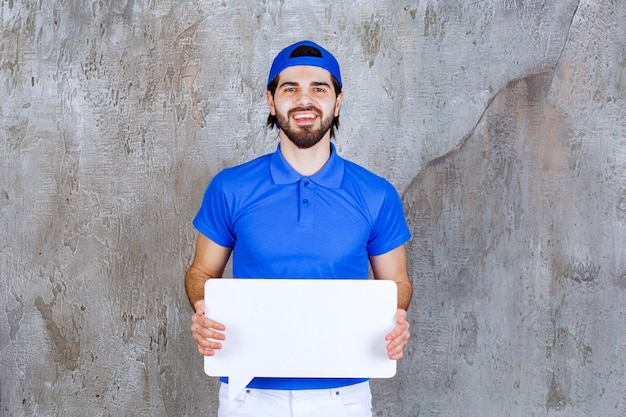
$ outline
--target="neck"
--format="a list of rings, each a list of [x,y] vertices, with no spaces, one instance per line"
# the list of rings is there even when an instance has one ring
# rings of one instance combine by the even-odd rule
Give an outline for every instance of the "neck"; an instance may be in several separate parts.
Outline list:
[[[329,135],[327,135],[311,148],[301,149],[296,146],[281,132],[280,136],[281,152],[284,158],[295,171],[304,176],[309,176],[313,175],[322,169],[330,157],[331,152]]]

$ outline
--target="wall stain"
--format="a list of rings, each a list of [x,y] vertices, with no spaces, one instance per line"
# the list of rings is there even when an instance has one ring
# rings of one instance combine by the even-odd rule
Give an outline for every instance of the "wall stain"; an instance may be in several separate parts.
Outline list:
[[[468,365],[473,365],[478,348],[477,344],[478,332],[479,328],[478,321],[475,314],[472,312],[465,312],[458,326],[458,347],[463,358]]]
[[[18,304],[16,308],[10,310],[8,306],[5,306],[5,311],[7,315],[7,319],[10,327],[9,335],[11,340],[13,341],[16,339],[16,335],[20,328],[20,322],[23,320],[24,306],[23,298],[14,293],[13,295]]]
[[[556,377],[554,373],[552,373],[551,380],[549,385],[548,390],[546,401],[546,410],[560,410],[566,407],[570,401],[561,388],[557,382]]]
[[[11,150],[16,151],[21,148],[22,143],[26,136],[29,123],[29,118],[20,118],[15,120],[13,124],[9,125],[7,129],[7,142],[11,149]]]
[[[404,10],[409,12],[410,16],[412,20],[416,20],[417,13],[417,9],[413,8],[409,8],[408,6],[405,6]]]
[[[445,35],[445,26],[447,22],[448,17],[441,17],[433,5],[429,4],[425,10],[424,21],[424,37],[428,37],[441,38]]]
[[[367,58],[369,67],[372,67],[380,50],[381,44],[381,22],[372,17],[369,22],[365,22],[362,27],[360,39],[364,54]]]
[[[434,282],[433,298],[442,297],[441,307],[432,303],[431,308],[445,317],[444,305],[464,300],[464,305],[478,304],[480,283],[475,277],[486,276],[483,287],[499,289],[501,277],[493,273],[502,269],[520,271],[527,276],[529,259],[540,260],[543,264],[523,285],[537,287],[529,292],[533,311],[552,310],[550,322],[537,323],[531,330],[547,337],[546,358],[531,357],[538,360],[535,368],[543,370],[544,386],[537,392],[549,413],[579,405],[578,386],[586,382],[604,353],[597,345],[598,331],[594,310],[584,306],[563,306],[576,292],[594,286],[613,271],[591,255],[587,258],[565,244],[575,241],[593,254],[593,242],[579,242],[579,236],[572,229],[577,219],[570,220],[562,214],[578,214],[573,208],[580,194],[586,192],[589,182],[577,179],[581,170],[568,167],[570,126],[552,101],[552,95],[559,81],[553,69],[545,69],[512,81],[493,98],[474,128],[449,152],[427,164],[403,196],[414,241],[411,253],[420,260],[415,269]],[[474,353],[478,364],[483,352],[476,352],[478,328],[485,314],[493,314],[493,308],[476,308],[475,314],[455,317],[451,345],[455,355],[472,366]],[[621,277],[613,282],[616,286],[626,289],[626,274],[620,269]],[[451,343],[446,339],[437,335],[427,342],[433,345]],[[523,249],[525,243],[538,246],[538,252]],[[435,381],[445,380],[445,371],[435,377]],[[484,298],[501,294],[487,290]],[[584,312],[590,316],[587,321],[581,318]],[[434,206],[442,207],[435,216]],[[622,202],[626,213],[626,196]],[[510,275],[507,282],[514,283]]]
[[[556,308],[552,313],[551,321],[554,325],[552,345],[547,346],[546,355],[551,370],[550,374],[551,378],[546,396],[546,410],[560,410],[572,404],[570,396],[570,392],[573,388],[573,379],[571,361],[576,360],[579,368],[582,368],[592,361],[593,349],[584,339],[584,331],[579,329],[577,333],[573,332],[569,327],[557,325],[558,318],[564,314],[560,308]]]
[[[54,361],[63,365],[67,369],[71,371],[78,369],[80,351],[80,338],[77,337],[72,340],[67,336],[68,328],[58,326],[54,319],[53,308],[56,303],[57,297],[61,290],[60,284],[56,285],[53,291],[54,297],[50,303],[46,303],[40,295],[35,300],[35,306],[42,316],[49,334],[54,345]],[[74,329],[76,327],[74,322]]]
[[[206,126],[205,114],[200,104],[206,100],[196,88],[196,84],[200,69],[199,65],[188,58],[194,47],[194,39],[200,26],[205,18],[201,17],[195,22],[180,33],[176,38],[176,45],[182,48],[186,63],[180,66],[179,75],[180,85],[182,89],[180,92],[189,94],[191,99],[190,109],[191,117],[201,129]],[[180,103],[176,108],[177,121],[181,122],[185,118],[187,111],[187,104]]]
[[[601,267],[589,261],[580,261],[573,264],[567,265],[564,270],[564,277],[575,282],[586,284],[592,284],[598,280],[599,274]]]
[[[626,271],[622,273],[620,277],[615,280],[614,283],[617,287],[623,290],[626,290]]]
[[[4,210],[5,206],[9,206],[10,196],[8,192],[8,191],[2,188],[1,190],[0,188],[0,216],[1,216]]]
[[[145,316],[136,316],[131,313],[123,312],[122,315],[122,321],[124,324],[124,330],[122,334],[122,338],[125,343],[129,343],[133,336],[135,332],[136,325],[140,322],[145,321]]]
[[[626,220],[626,189],[622,194],[617,204],[617,214],[618,218],[622,220]]]

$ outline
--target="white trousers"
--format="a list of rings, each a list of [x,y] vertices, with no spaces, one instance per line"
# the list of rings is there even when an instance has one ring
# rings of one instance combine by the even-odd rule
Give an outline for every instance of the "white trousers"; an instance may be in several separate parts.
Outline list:
[[[230,402],[228,398],[228,385],[222,383],[219,394],[219,402],[218,417],[372,417],[371,393],[368,381],[340,388],[305,390],[288,390],[246,389]]]

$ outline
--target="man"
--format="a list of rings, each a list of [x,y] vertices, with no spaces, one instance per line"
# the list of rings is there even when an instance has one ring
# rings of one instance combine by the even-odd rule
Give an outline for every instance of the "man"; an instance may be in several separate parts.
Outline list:
[[[196,312],[192,319],[192,333],[201,355],[218,355],[227,334],[227,323],[219,323],[204,316],[203,288],[206,280],[221,277],[232,250],[234,278],[319,278],[368,279],[368,261],[375,279],[387,279],[397,283],[398,291],[397,325],[386,337],[389,359],[396,360],[401,358],[409,337],[409,325],[406,319],[406,311],[412,295],[412,286],[407,274],[405,244],[410,237],[399,195],[388,181],[338,156],[331,139],[339,125],[339,114],[343,97],[340,67],[331,53],[313,42],[303,41],[286,47],[274,59],[269,75],[266,96],[270,111],[267,124],[279,128],[279,145],[275,152],[221,172],[209,184],[200,209],[193,223],[199,232],[194,260],[186,275],[186,288],[189,299]],[[243,393],[233,402],[227,401],[227,379],[223,378],[218,416],[294,416],[329,417],[346,415],[371,417],[371,396],[368,381],[363,379],[275,378],[254,378]]]

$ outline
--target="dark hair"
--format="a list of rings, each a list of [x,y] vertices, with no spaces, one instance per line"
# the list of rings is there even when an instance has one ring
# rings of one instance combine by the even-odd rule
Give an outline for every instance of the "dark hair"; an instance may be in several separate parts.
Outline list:
[[[318,49],[310,46],[299,46],[290,54],[290,58],[304,56],[321,57],[322,55]],[[278,79],[280,75],[279,73],[269,84],[267,89],[273,98],[278,84]],[[335,90],[336,98],[341,93],[342,87],[336,78],[331,73],[331,81]],[[335,129],[339,129],[339,116],[335,116],[330,129],[330,138],[333,138],[335,134]],[[267,120],[267,125],[271,128],[278,126],[276,116],[270,113]]]

